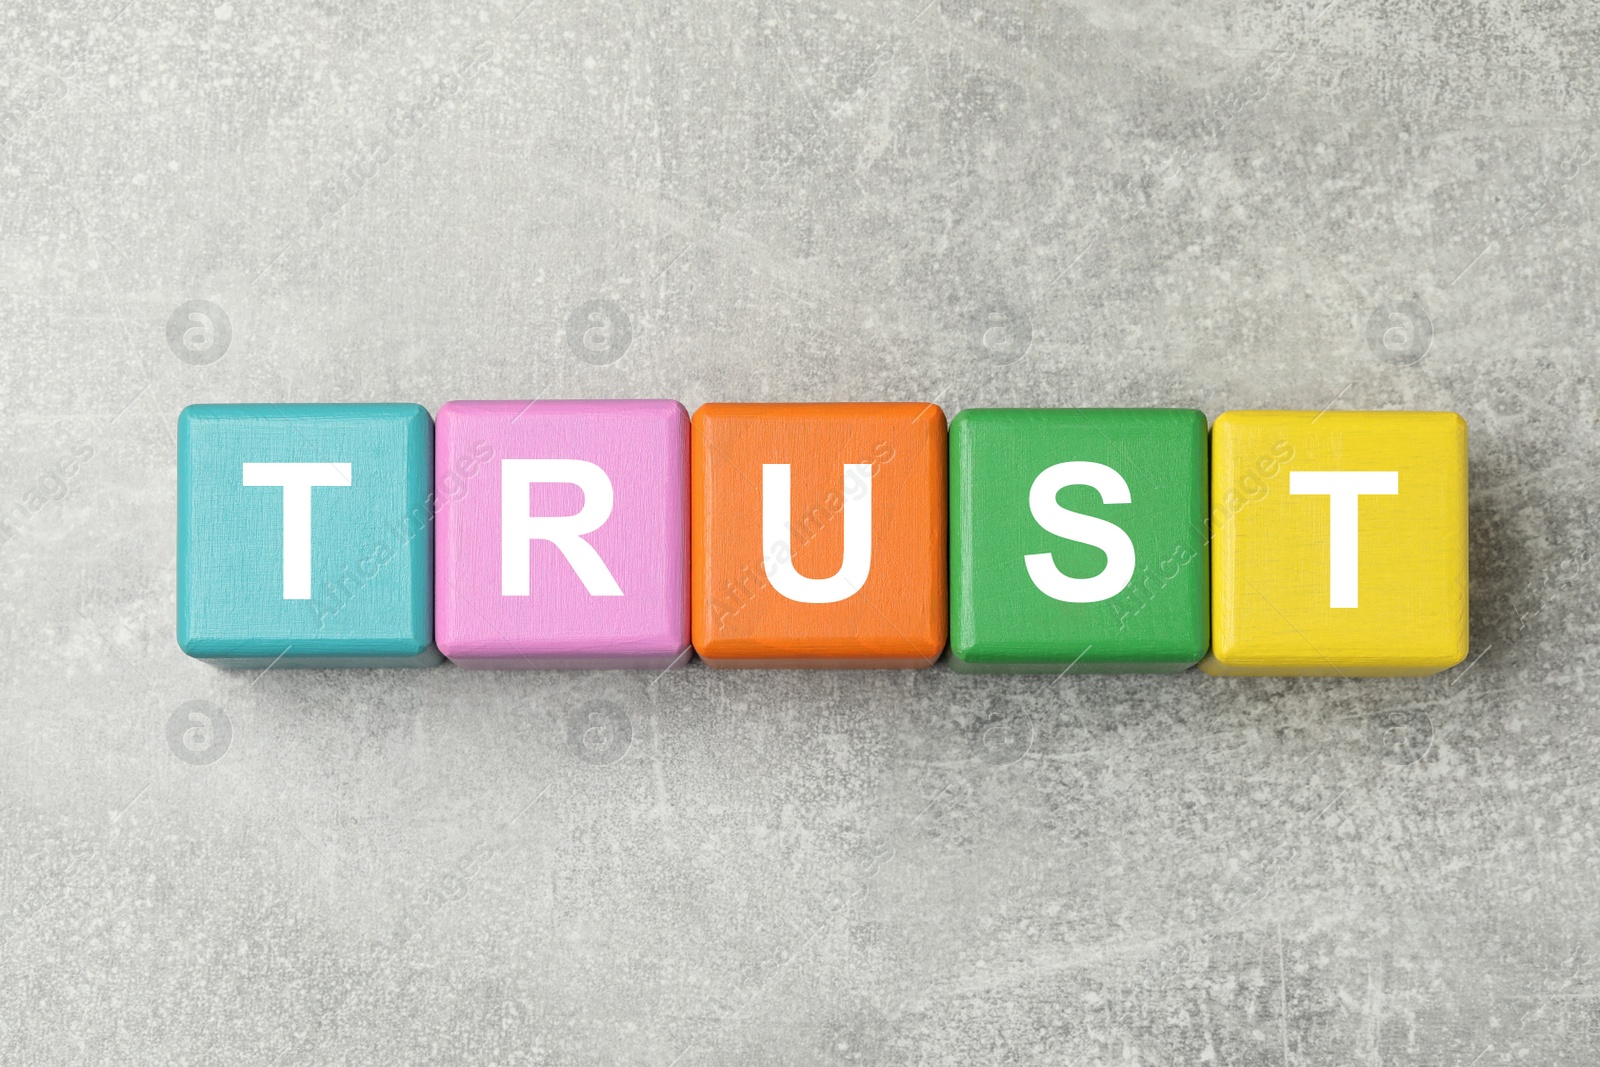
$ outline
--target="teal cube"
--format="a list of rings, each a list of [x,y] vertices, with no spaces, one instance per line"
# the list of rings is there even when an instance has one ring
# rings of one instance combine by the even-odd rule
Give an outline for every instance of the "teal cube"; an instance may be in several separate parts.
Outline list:
[[[961,412],[950,423],[950,631],[952,667],[966,672],[1171,672],[1191,667],[1205,655],[1209,642],[1208,462],[1206,419],[1200,411],[1172,409],[980,409]]]
[[[177,638],[184,653],[221,666],[238,668],[431,666],[441,661],[432,636],[433,424],[426,409],[416,404],[242,404],[189,406],[178,417]]]

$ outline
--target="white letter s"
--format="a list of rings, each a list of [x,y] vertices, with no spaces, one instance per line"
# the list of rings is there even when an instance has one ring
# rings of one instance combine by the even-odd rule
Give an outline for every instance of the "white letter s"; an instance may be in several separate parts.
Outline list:
[[[1058,463],[1038,474],[1030,489],[1029,504],[1034,520],[1050,534],[1099,548],[1107,555],[1107,566],[1092,578],[1073,578],[1060,573],[1050,553],[1029,554],[1024,557],[1029,576],[1039,590],[1054,599],[1071,603],[1090,603],[1107,600],[1121,592],[1130,581],[1135,569],[1135,550],[1124,530],[1110,522],[1066,509],[1057,504],[1056,494],[1066,486],[1083,485],[1096,489],[1106,504],[1125,504],[1132,501],[1128,486],[1118,471],[1102,464],[1085,460]]]

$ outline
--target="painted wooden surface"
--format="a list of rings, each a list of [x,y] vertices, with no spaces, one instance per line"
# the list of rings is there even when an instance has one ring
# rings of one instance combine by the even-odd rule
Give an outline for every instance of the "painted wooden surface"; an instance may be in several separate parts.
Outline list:
[[[951,664],[964,672],[1165,672],[1186,669],[1205,655],[1210,624],[1208,602],[1206,419],[1199,410],[1153,409],[970,409],[957,415],[950,426]],[[1035,483],[1040,501],[1115,526],[1115,531],[1089,524],[1077,537],[1054,534],[1035,517]],[[1119,478],[1127,498],[1108,500],[1092,480]],[[1073,582],[1056,582],[1051,569]]]
[[[438,646],[453,662],[468,668],[666,668],[688,650],[688,415],[676,400],[631,401],[450,402],[438,411],[436,456],[438,519],[436,597]],[[512,482],[513,495],[529,516],[574,516],[599,505],[607,481],[613,502],[603,522],[582,537],[615,584],[609,587],[591,571],[589,583],[555,540],[511,536],[511,552],[525,552],[526,584],[509,596],[505,591],[504,488],[528,460],[580,461],[603,470],[603,480],[586,489],[582,481]],[[593,472],[563,473],[562,468],[545,468],[540,477],[598,478]]]
[[[414,404],[190,405],[178,419],[177,637],[185,653],[227,667],[426,666],[440,661],[432,642],[432,527],[428,493],[432,478],[432,424],[426,409]],[[309,489],[309,583],[290,597],[285,538],[286,488],[247,483],[246,464],[316,464],[316,478],[327,484]]]
[[[1200,666],[1211,675],[1429,675],[1461,662],[1468,648],[1467,432],[1461,416],[1447,412],[1308,412],[1250,411],[1219,415],[1212,429],[1212,654]],[[1329,476],[1366,478],[1361,495],[1345,494],[1343,506],[1328,492]],[[1354,540],[1340,534],[1336,515],[1347,506]]]
[[[692,436],[693,484],[693,636],[695,649],[713,667],[926,667],[941,655],[947,634],[946,557],[947,432],[943,412],[934,405],[915,403],[853,404],[708,404],[695,411]],[[782,465],[788,467],[788,524],[764,531],[764,491]],[[870,501],[870,564],[855,584],[849,542],[859,545]],[[833,578],[855,590],[828,602],[802,601],[780,590],[800,586],[822,590],[811,595],[838,596],[839,586],[821,587]]]

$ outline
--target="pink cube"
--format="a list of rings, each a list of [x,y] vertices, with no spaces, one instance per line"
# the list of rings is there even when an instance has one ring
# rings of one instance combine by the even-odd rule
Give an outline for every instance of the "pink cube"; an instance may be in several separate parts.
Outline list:
[[[672,400],[649,401],[456,401],[443,405],[436,417],[436,526],[435,637],[439,650],[462,667],[493,669],[666,669],[689,648],[689,419],[683,406]]]

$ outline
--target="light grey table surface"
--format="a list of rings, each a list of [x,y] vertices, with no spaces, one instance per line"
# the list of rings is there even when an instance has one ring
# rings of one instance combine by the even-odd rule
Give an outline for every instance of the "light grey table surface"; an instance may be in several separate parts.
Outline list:
[[[1600,725],[1596,721],[1596,298],[1600,9],[1588,2],[1379,0],[1126,2],[476,3],[65,1],[12,4],[0,19],[0,377],[5,490],[0,538],[0,1062],[132,1064],[1594,1064],[1600,1056]],[[444,400],[540,397],[936,401],[946,408],[1051,404],[1458,410],[1471,429],[1472,655],[1434,679],[968,678],[949,673],[672,672],[668,673],[220,672],[184,658],[174,643],[174,424],[187,402]],[[191,299],[222,308],[230,335],[176,337],[167,322]],[[215,708],[211,740],[171,736],[191,700]],[[593,300],[612,317],[611,333],[568,329]]]

